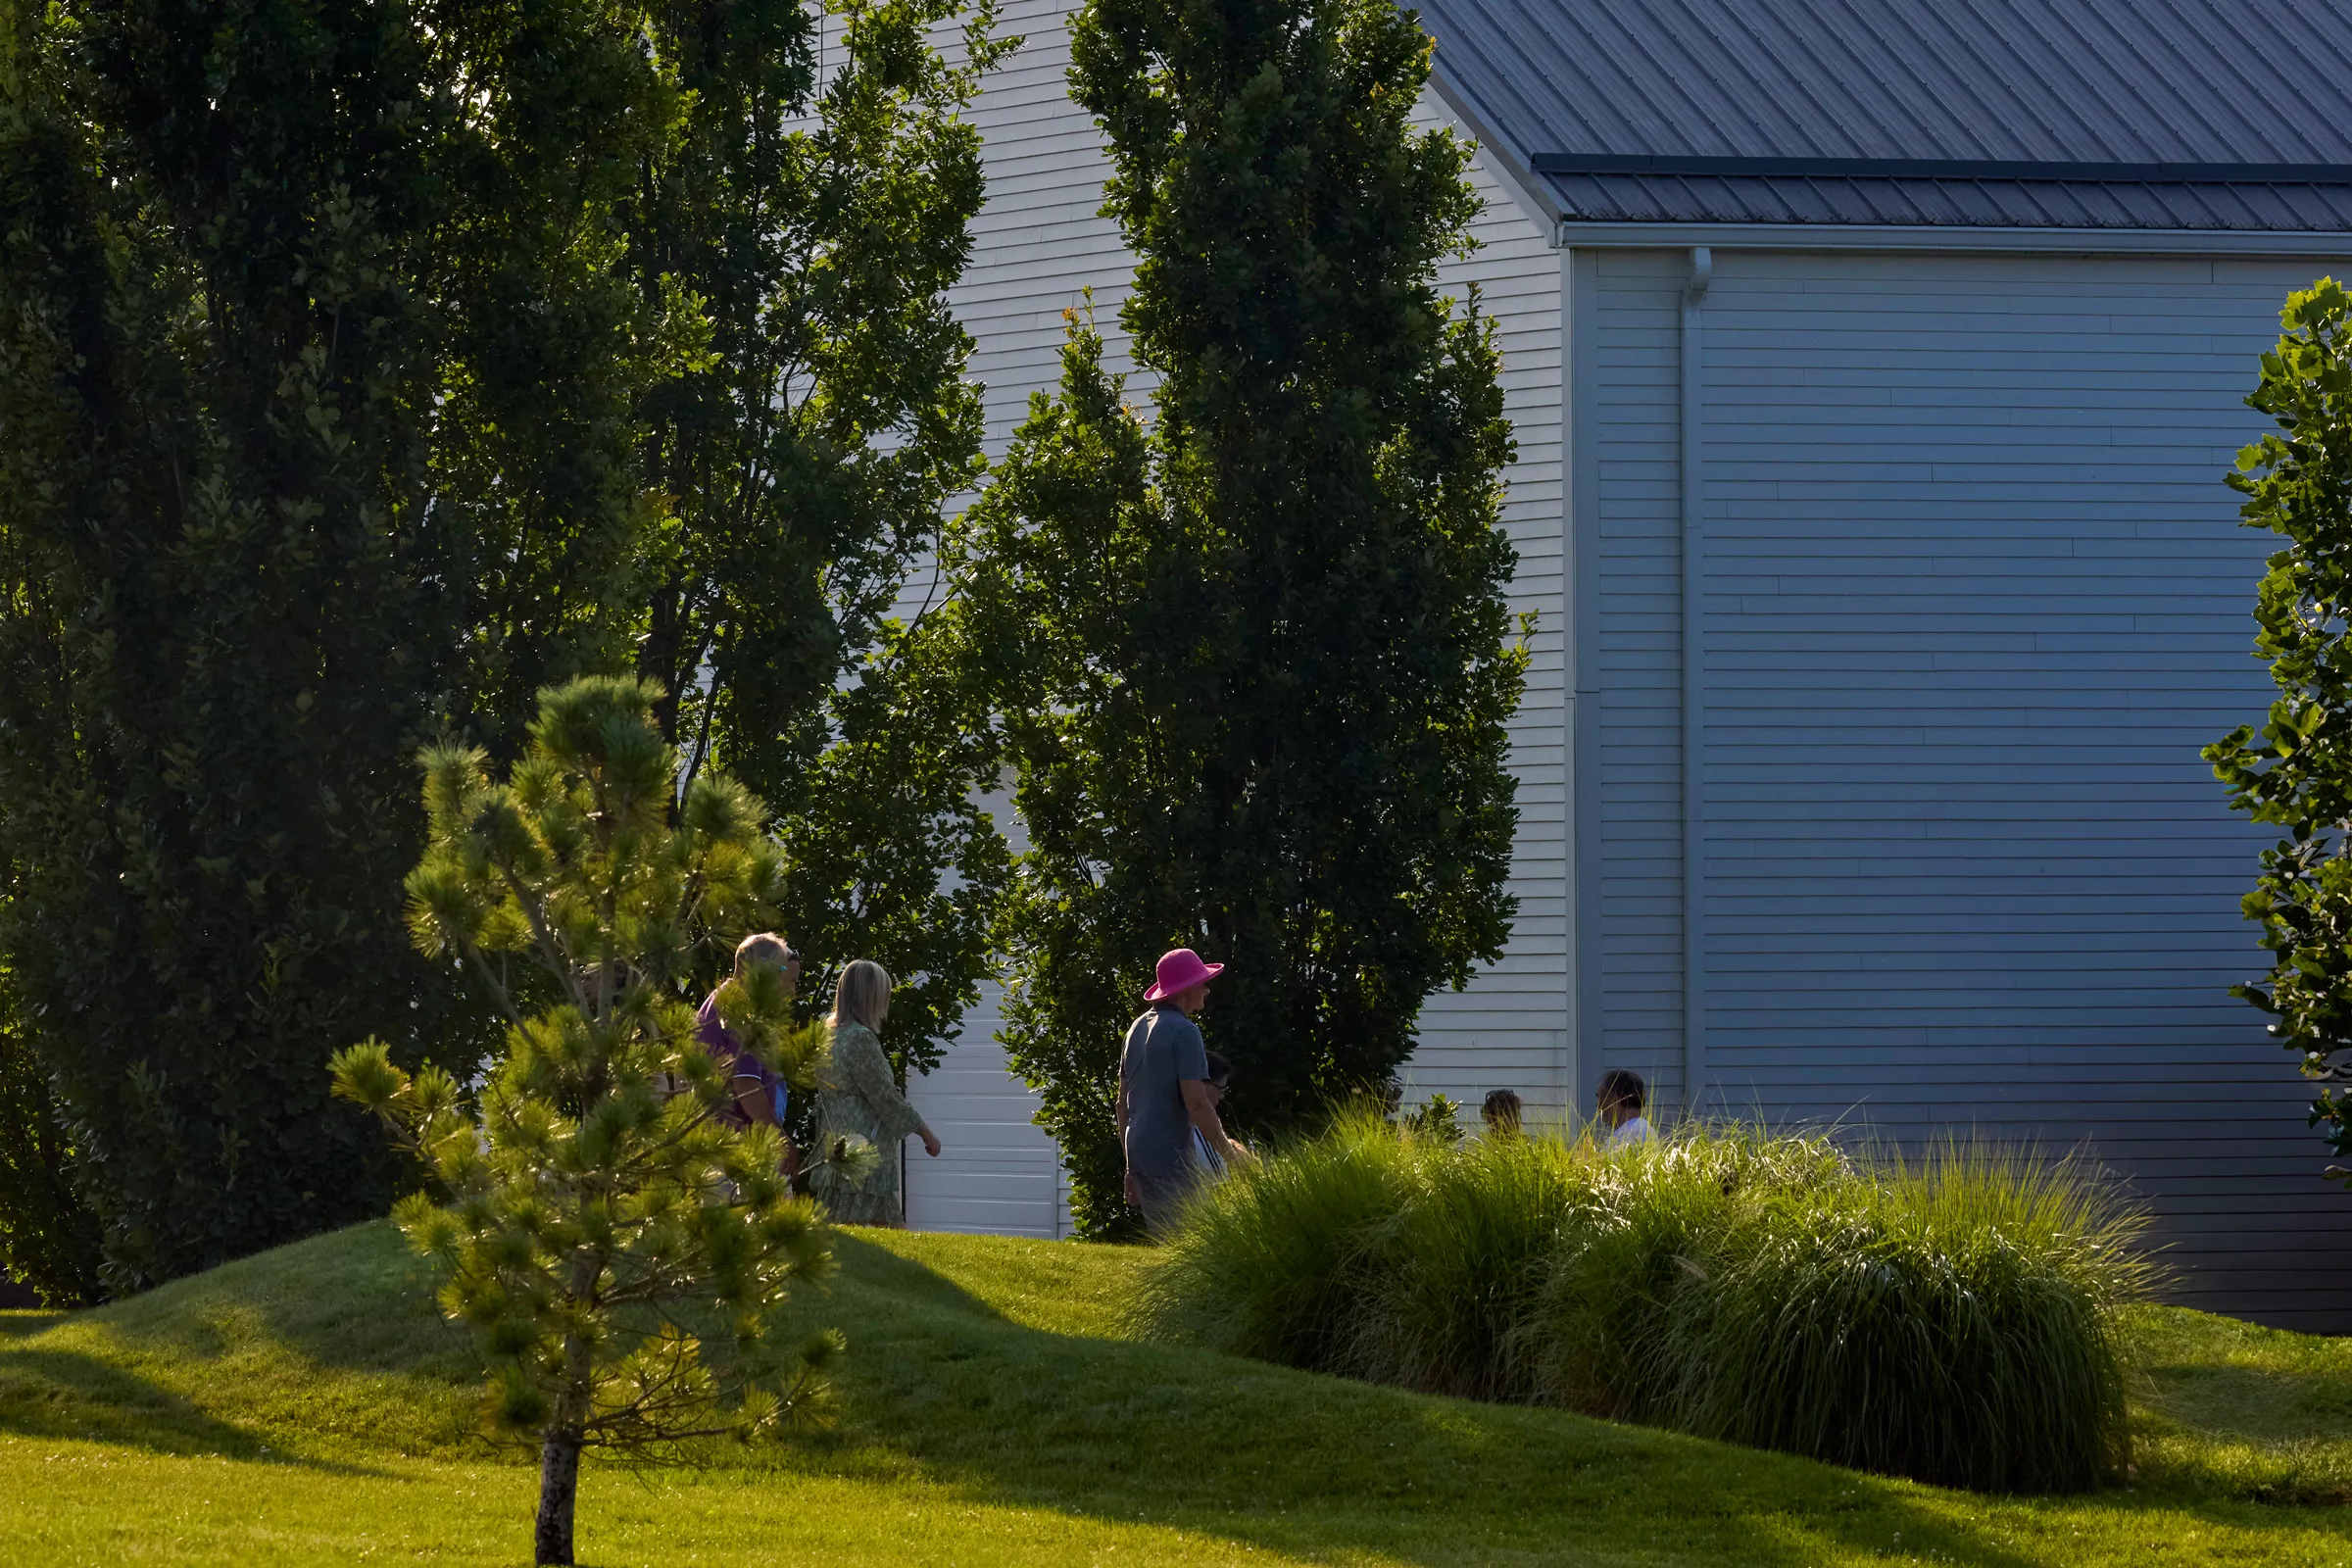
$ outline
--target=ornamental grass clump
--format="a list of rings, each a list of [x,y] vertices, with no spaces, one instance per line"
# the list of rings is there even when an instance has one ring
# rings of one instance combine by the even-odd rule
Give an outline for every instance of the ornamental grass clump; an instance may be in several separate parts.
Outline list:
[[[1144,1317],[1158,1333],[1234,1353],[1318,1370],[1357,1372],[1350,1349],[1365,1291],[1386,1260],[1380,1256],[1395,1217],[1407,1207],[1424,1166],[1440,1156],[1428,1143],[1393,1129],[1373,1114],[1344,1112],[1324,1133],[1221,1189],[1218,1201],[1199,1205],[1170,1244],[1172,1265],[1157,1272],[1144,1298]]]
[[[1379,1245],[1364,1250],[1378,1260],[1379,1274],[1345,1337],[1347,1372],[1426,1392],[1488,1399],[1520,1399],[1531,1386],[1530,1346],[1524,1327],[1539,1308],[1565,1216],[1586,1200],[1585,1170],[1569,1150],[1554,1141],[1512,1139],[1475,1143],[1422,1160],[1423,1179],[1408,1201],[1379,1226]]]
[[[1711,1290],[1738,1248],[1773,1223],[1798,1224],[1823,1194],[1852,1180],[1844,1157],[1824,1137],[1766,1137],[1747,1128],[1687,1132],[1655,1148],[1603,1155],[1587,1143],[1562,1152],[1582,1177],[1581,1200],[1559,1229],[1538,1311],[1521,1324],[1522,1357],[1534,1374],[1523,1396],[1617,1418],[1673,1426],[1692,1401],[1689,1386],[1710,1370],[1689,1352],[1694,1333],[1707,1321]]]
[[[1195,1205],[1154,1279],[1149,1317],[1159,1331],[1250,1354],[1430,1392],[1559,1405],[1943,1484],[2000,1491],[2078,1490],[2119,1476],[2128,1460],[2118,1311],[2146,1294],[2150,1270],[2135,1248],[2142,1220],[2082,1165],[1953,1145],[1913,1160],[1874,1152],[1850,1157],[1823,1137],[1775,1137],[1753,1128],[1693,1129],[1653,1148],[1607,1153],[1585,1142],[1501,1139],[1451,1149],[1350,1116],[1322,1136],[1229,1180]]]
[[[1882,1159],[1801,1202],[1770,1198],[1745,1243],[1722,1255],[1696,1332],[1670,1352],[1686,1359],[1668,1421],[1686,1430],[1978,1491],[2082,1491],[2122,1472],[2129,1457],[2117,1307],[2144,1293],[2148,1270],[2131,1244],[2137,1220],[2102,1199],[2098,1184],[2075,1164],[1950,1145],[1914,1163]]]

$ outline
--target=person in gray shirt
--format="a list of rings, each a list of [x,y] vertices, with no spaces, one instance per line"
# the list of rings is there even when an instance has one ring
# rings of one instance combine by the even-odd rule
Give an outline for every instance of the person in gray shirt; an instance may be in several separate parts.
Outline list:
[[[1152,1235],[1163,1235],[1174,1222],[1200,1173],[1192,1152],[1194,1131],[1230,1168],[1249,1162],[1252,1156],[1225,1134],[1209,1085],[1205,1044],[1194,1017],[1205,1004],[1208,984],[1224,967],[1205,963],[1191,949],[1177,949],[1159,959],[1155,983],[1145,996],[1154,1005],[1130,1026],[1122,1054],[1116,1108],[1117,1126],[1125,1155],[1125,1196],[1141,1210]]]

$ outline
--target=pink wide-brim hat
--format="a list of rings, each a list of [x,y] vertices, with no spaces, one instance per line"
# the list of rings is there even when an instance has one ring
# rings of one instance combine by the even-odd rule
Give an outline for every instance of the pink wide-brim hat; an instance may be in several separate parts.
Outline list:
[[[1147,1002],[1160,1001],[1214,978],[1223,972],[1225,965],[1205,963],[1191,948],[1180,948],[1165,954],[1157,962],[1155,984],[1144,994]]]

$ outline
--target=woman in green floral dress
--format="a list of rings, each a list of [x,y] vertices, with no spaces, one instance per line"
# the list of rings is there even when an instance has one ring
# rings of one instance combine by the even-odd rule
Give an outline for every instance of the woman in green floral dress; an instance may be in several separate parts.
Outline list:
[[[834,1137],[850,1133],[872,1144],[877,1156],[871,1171],[860,1183],[833,1182],[822,1194],[834,1223],[897,1227],[906,1223],[900,1176],[900,1149],[906,1136],[919,1136],[929,1156],[939,1155],[940,1142],[903,1096],[877,1035],[888,1013],[892,980],[881,964],[861,959],[846,964],[836,984],[830,1054],[819,1080],[818,1117],[822,1147],[832,1147]]]

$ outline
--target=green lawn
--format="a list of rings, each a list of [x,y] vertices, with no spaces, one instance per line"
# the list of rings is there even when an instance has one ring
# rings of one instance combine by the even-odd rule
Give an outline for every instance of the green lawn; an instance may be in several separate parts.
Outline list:
[[[1956,1562],[1982,1564],[2351,1564],[2352,1373],[2347,1346],[2168,1309],[2143,1314],[2143,1456],[2138,1487],[2076,1499],[1983,1498],[1549,1411],[1429,1398],[1121,1338],[1119,1302],[1145,1252],[1063,1244],[866,1233],[843,1239],[843,1275],[807,1308],[851,1336],[835,1425],[771,1451],[720,1450],[699,1465],[646,1472],[595,1466],[582,1485],[581,1561],[594,1564],[1398,1563],[1402,1564]],[[475,1443],[466,1348],[435,1320],[417,1269],[385,1226],[322,1237],[86,1315],[0,1314],[0,1559],[10,1563],[525,1563],[534,1472]]]

